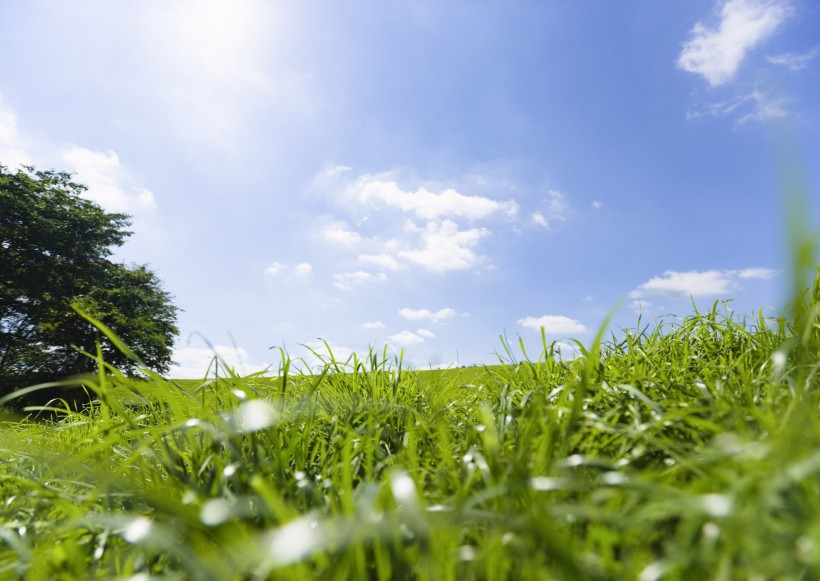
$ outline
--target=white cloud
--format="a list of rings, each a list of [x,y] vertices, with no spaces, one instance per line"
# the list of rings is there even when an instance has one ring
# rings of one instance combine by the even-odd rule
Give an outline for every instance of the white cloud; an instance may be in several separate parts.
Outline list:
[[[654,277],[639,286],[629,294],[632,299],[642,299],[648,296],[668,295],[686,297],[690,296],[694,297],[726,295],[741,289],[739,282],[743,280],[769,280],[778,274],[775,270],[761,267],[751,267],[739,270],[728,269],[724,270],[690,271],[685,272],[665,271],[663,276]]]
[[[402,332],[392,335],[387,340],[392,344],[396,344],[400,346],[408,346],[426,342],[424,338],[416,334],[409,331],[402,331]]]
[[[539,317],[534,317],[530,316],[516,321],[521,326],[538,330],[543,327],[546,333],[558,335],[565,335],[588,332],[586,327],[578,321],[565,316],[555,315],[547,315]]]
[[[743,124],[752,121],[763,121],[787,117],[789,115],[785,98],[774,98],[768,93],[757,90],[754,90],[746,99],[753,101],[753,109],[748,113],[738,119],[738,124]]]
[[[345,246],[354,246],[358,244],[362,241],[361,235],[357,232],[350,230],[345,222],[334,222],[327,225],[322,229],[321,236],[326,240],[334,244],[339,244]]]
[[[381,282],[385,281],[387,277],[384,273],[375,274],[361,270],[349,273],[344,273],[333,275],[333,283],[335,287],[341,290],[350,290],[355,286],[372,282]]]
[[[436,272],[443,272],[451,270],[462,270],[470,268],[479,262],[481,258],[472,249],[478,244],[479,240],[488,234],[488,230],[473,228],[466,230],[459,230],[458,225],[448,219],[441,222],[428,222],[423,231],[411,227],[411,231],[419,232],[423,246],[417,249],[399,251],[397,256],[420,266],[426,270]]]
[[[89,188],[83,195],[109,211],[133,214],[142,211],[156,209],[156,204],[153,193],[144,188],[133,186],[116,152],[112,151],[103,152],[91,150],[83,147],[74,146],[62,152],[61,157],[71,170],[77,173],[76,180]]]
[[[417,321],[420,320],[429,320],[435,323],[440,323],[446,319],[456,315],[456,311],[450,307],[440,309],[434,312],[427,309],[421,309],[401,308],[398,312],[399,316],[405,319]]]
[[[436,334],[429,330],[422,328],[418,329],[417,329],[416,333],[417,335],[426,339],[434,338]]]
[[[87,189],[82,196],[95,202],[109,212],[123,212],[139,217],[146,212],[152,212],[157,208],[154,194],[146,188],[135,185],[127,169],[122,164],[117,153],[113,151],[101,152],[73,145],[58,155],[66,165],[68,170],[75,173],[74,181],[85,185]],[[23,139],[19,134],[16,115],[12,109],[4,104],[0,94],[0,162],[13,170],[22,164],[34,165],[35,161],[25,148]]]
[[[706,271],[690,271],[686,272],[666,271],[662,277],[654,277],[639,286],[637,290],[638,296],[657,295],[694,296],[692,297],[722,295],[728,293],[732,287],[732,275],[725,271],[710,270]]]
[[[378,201],[388,207],[398,209],[405,213],[412,213],[422,219],[433,220],[449,217],[454,218],[458,217],[474,220],[485,218],[501,212],[513,217],[516,213],[519,206],[512,200],[501,202],[481,196],[462,194],[451,188],[435,193],[423,187],[413,191],[404,190],[394,181],[375,176],[363,175],[350,185],[350,191],[360,203],[370,205]]]
[[[793,12],[790,3],[786,0],[727,0],[720,3],[719,22],[710,26],[698,21],[692,30],[692,38],[685,44],[677,62],[678,67],[688,72],[701,75],[713,86],[723,85],[731,80],[748,52],[772,34],[778,27]]]
[[[320,177],[327,177],[334,178],[351,171],[352,167],[344,165],[330,165],[320,173]]]
[[[17,118],[15,113],[10,107],[5,105],[1,93],[0,95],[0,162],[11,170],[16,170],[22,165],[33,165],[32,160],[25,148],[17,127]]]
[[[549,219],[553,221],[565,221],[568,206],[565,195],[562,192],[554,190],[550,190],[546,200]]]
[[[763,91],[756,88],[749,93],[727,100],[705,105],[699,110],[690,110],[687,114],[688,120],[706,115],[717,118],[735,116],[738,126],[752,121],[764,121],[786,117],[790,115],[787,105],[787,100],[782,97],[774,97],[770,91]]]
[[[775,270],[766,268],[755,267],[741,270],[737,273],[738,277],[742,279],[760,279],[764,280],[773,278],[777,273]]]
[[[556,222],[562,222],[567,220],[567,214],[568,206],[565,195],[559,191],[555,190],[549,190],[544,201],[546,208],[544,211],[537,211],[532,214],[532,221],[545,228],[550,228]]]
[[[295,275],[301,277],[309,276],[312,272],[312,264],[305,262],[303,262],[296,265],[293,269]]]
[[[284,272],[288,269],[287,265],[277,262],[272,262],[263,272],[268,275],[276,275],[280,274]]]
[[[597,200],[593,200],[592,203],[592,207],[595,209],[599,209],[603,208],[604,205],[602,201]]]
[[[808,67],[809,63],[820,54],[820,45],[809,51],[802,53],[787,53],[779,55],[766,57],[768,61],[773,64],[787,68],[790,72],[798,72]]]
[[[295,277],[300,278],[304,278],[311,275],[313,271],[311,263],[303,262],[291,267],[285,264],[278,262],[274,262],[264,269],[264,274],[271,276],[284,276],[290,273]]]
[[[387,254],[362,254],[357,257],[357,261],[367,264],[371,264],[392,271],[400,270],[402,266],[394,256]]]
[[[385,324],[380,321],[375,321],[371,322],[363,323],[362,328],[369,330],[374,329],[381,329],[385,328]]]
[[[234,368],[236,372],[244,375],[267,369],[267,365],[255,363],[249,363],[249,354],[244,348],[221,345],[214,345],[212,349],[208,347],[186,347],[175,349],[173,357],[175,363],[169,372],[170,377],[180,379],[197,379],[204,378],[206,373],[213,362],[214,355],[218,356],[221,362],[230,368]],[[213,376],[214,368],[210,367],[210,376]]]
[[[456,189],[431,186],[428,182],[418,187],[408,187],[395,178],[399,170],[378,174],[347,175],[352,170],[345,166],[329,166],[314,177],[309,187],[311,191],[332,201],[348,218],[348,222],[337,220],[329,224],[325,221],[315,229],[340,252],[356,250],[355,257],[363,271],[393,272],[403,270],[423,270],[439,273],[472,269],[485,261],[478,249],[491,230],[475,222],[499,223],[500,219],[507,223],[518,213],[518,204],[513,200],[498,200],[482,195],[466,195]],[[561,214],[563,201],[560,194],[550,192],[549,212]],[[483,191],[488,187],[472,176],[469,183]],[[343,279],[341,285],[349,286]],[[506,193],[513,190],[507,186]]]

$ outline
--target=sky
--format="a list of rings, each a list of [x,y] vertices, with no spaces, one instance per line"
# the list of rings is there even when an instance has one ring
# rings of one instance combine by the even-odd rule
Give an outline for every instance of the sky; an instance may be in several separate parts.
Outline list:
[[[613,309],[612,332],[668,316],[684,316],[724,299],[738,315],[776,314],[786,301],[789,277],[783,183],[802,183],[809,205],[801,214],[816,225],[820,195],[820,4],[812,0],[556,1],[347,0],[343,2],[227,0],[0,0],[0,164],[73,172],[88,196],[107,209],[133,215],[133,235],[115,256],[122,261],[150,265],[181,309],[173,377],[202,377],[214,352],[240,373],[279,369],[280,348],[309,364],[330,345],[337,359],[387,346],[416,368],[496,363],[505,339],[538,357],[542,329],[571,356],[570,337],[588,345]]]

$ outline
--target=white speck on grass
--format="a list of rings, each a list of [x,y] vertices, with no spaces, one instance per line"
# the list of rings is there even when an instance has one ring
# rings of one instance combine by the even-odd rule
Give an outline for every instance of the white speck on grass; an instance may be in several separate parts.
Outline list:
[[[458,549],[459,560],[463,562],[468,562],[472,561],[476,559],[477,555],[475,548],[469,545],[463,545]]]
[[[733,504],[731,498],[722,494],[708,494],[701,497],[702,506],[706,513],[714,517],[725,517],[730,515],[733,508]]]
[[[787,359],[786,355],[781,351],[775,351],[771,356],[771,360],[773,367],[774,371],[778,376],[783,374],[785,370]]]
[[[402,472],[393,475],[391,479],[391,490],[396,501],[400,504],[413,504],[416,500],[416,489],[415,484],[407,473]]]
[[[805,562],[811,559],[811,557],[815,550],[816,546],[816,541],[809,536],[803,535],[798,538],[795,543],[795,546],[801,559]]]
[[[711,541],[715,541],[719,538],[720,534],[720,527],[716,524],[712,522],[706,522],[702,528],[702,534],[704,538]]]
[[[602,477],[603,482],[608,485],[613,486],[617,486],[622,485],[627,483],[627,477],[623,473],[615,471],[606,472]]]
[[[254,432],[266,429],[274,425],[277,419],[277,413],[268,403],[263,400],[257,399],[243,402],[237,410],[236,415],[237,423],[240,431],[245,432]]]
[[[138,517],[131,522],[124,530],[121,537],[128,542],[133,543],[138,543],[145,539],[150,533],[152,526],[152,521],[145,517]]]
[[[231,505],[224,499],[218,498],[207,501],[203,506],[200,512],[200,519],[202,523],[208,526],[215,526],[221,524],[229,519],[232,514]]]
[[[575,454],[568,457],[564,460],[564,465],[567,467],[575,467],[579,466],[583,464],[585,460],[584,456],[577,454]]]
[[[551,491],[563,489],[567,483],[567,479],[558,477],[549,477],[542,476],[538,477],[534,477],[529,479],[529,486],[532,490],[539,491]]]
[[[655,581],[661,578],[665,572],[666,566],[664,562],[660,561],[655,561],[642,570],[638,578],[639,581]]]
[[[268,548],[272,558],[278,564],[285,565],[295,563],[311,554],[315,550],[319,549],[322,541],[321,532],[317,527],[317,520],[313,517],[303,517],[287,524],[272,533]]]

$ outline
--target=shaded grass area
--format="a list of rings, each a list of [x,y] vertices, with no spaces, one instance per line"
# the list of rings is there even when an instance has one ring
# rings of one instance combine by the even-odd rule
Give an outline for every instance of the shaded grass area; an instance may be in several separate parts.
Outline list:
[[[817,376],[820,339],[815,295],[793,320],[738,319],[722,305],[674,323],[662,321],[583,346],[577,359],[562,361],[546,338],[539,358],[506,352],[503,366],[426,372],[405,369],[385,352],[339,362],[329,353],[322,368],[311,374],[289,374],[290,362],[285,358],[279,378],[240,377],[223,368],[217,377],[202,382],[134,381],[99,360],[100,375],[84,382],[96,399],[83,413],[52,404],[53,419],[5,419],[0,437],[0,575],[11,578],[236,579],[659,579],[814,578],[820,576],[820,425]]]

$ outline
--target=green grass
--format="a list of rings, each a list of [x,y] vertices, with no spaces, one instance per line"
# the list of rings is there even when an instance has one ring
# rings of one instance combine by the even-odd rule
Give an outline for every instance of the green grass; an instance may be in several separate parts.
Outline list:
[[[100,362],[100,375],[85,382],[95,395],[93,406],[79,413],[52,403],[52,416],[5,417],[0,438],[0,578],[43,579],[486,579],[811,579],[820,577],[820,418],[818,414],[818,292],[794,320],[738,319],[722,304],[673,324],[664,320],[582,346],[580,358],[563,362],[545,340],[540,358],[503,352],[504,365],[484,368],[413,372],[382,351],[339,363],[328,353],[325,367],[314,374],[240,377],[223,368],[217,377],[201,382],[135,381]]]

